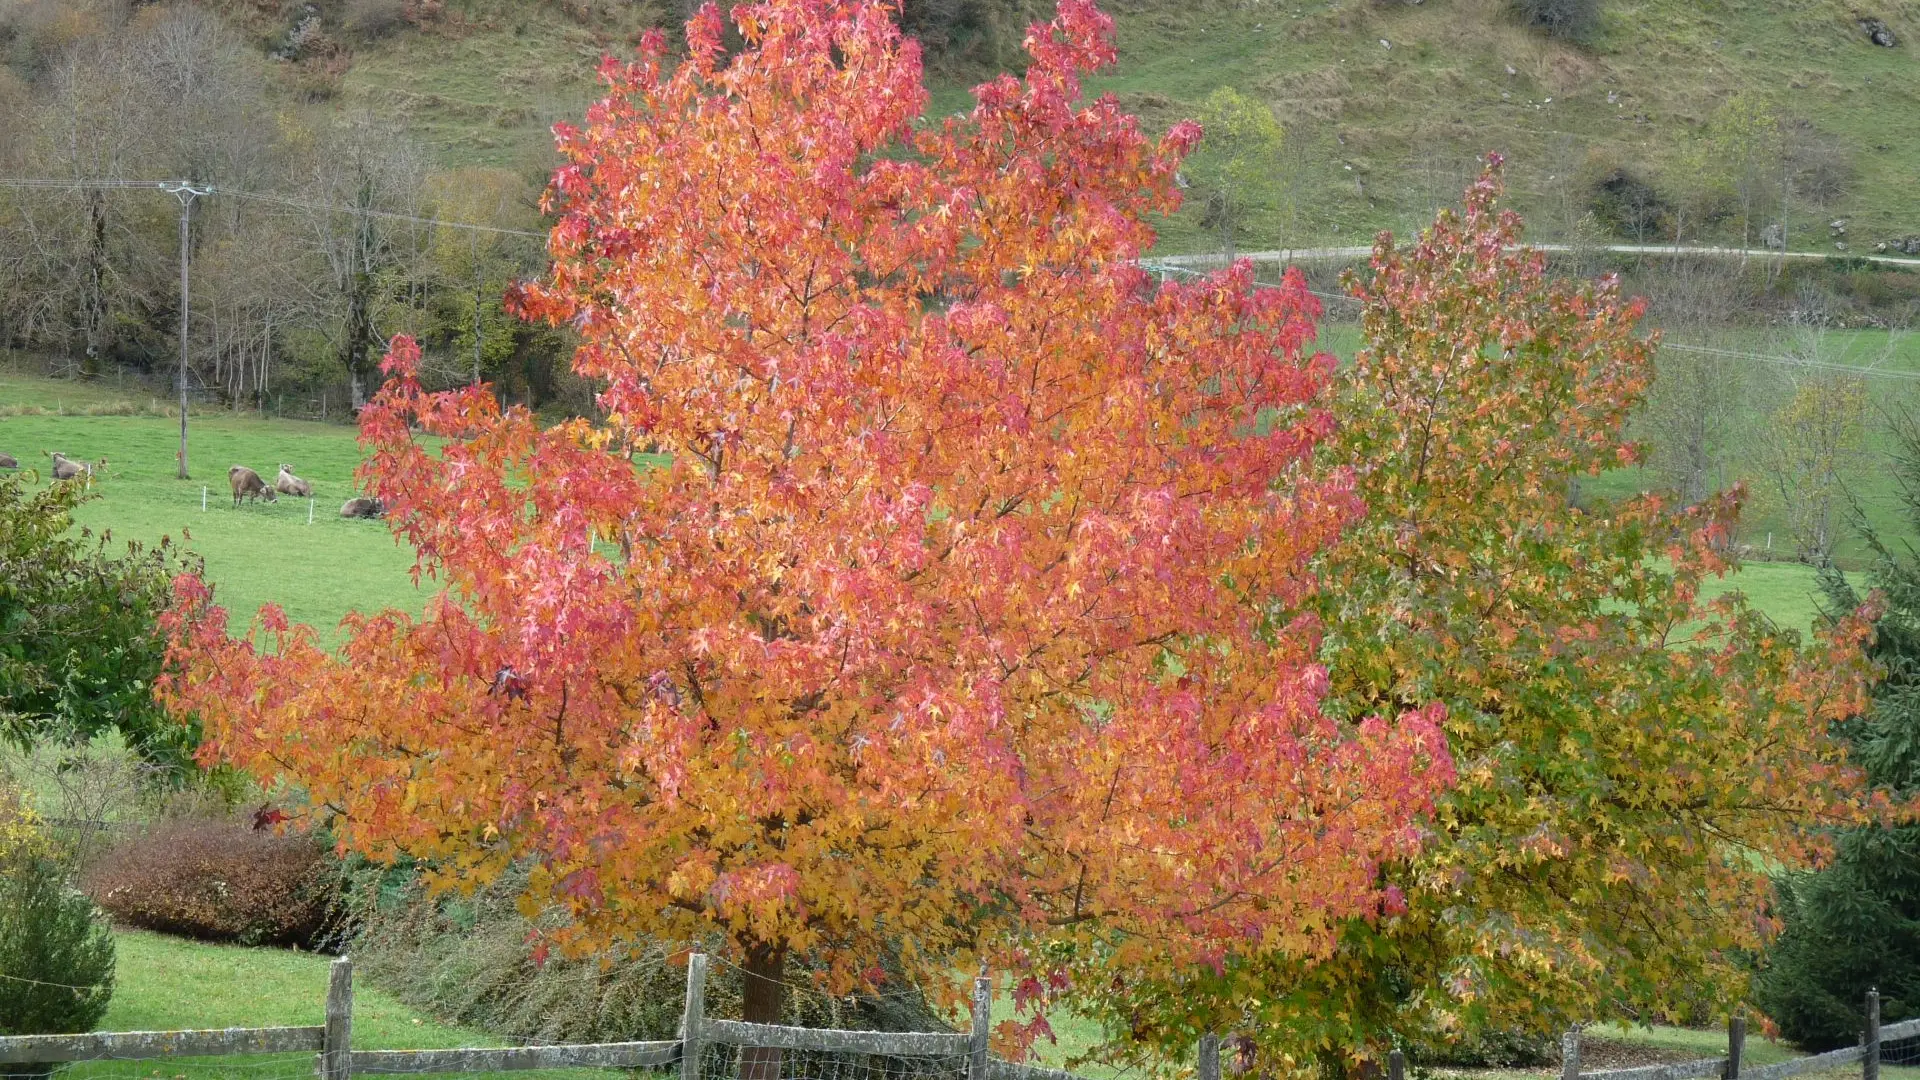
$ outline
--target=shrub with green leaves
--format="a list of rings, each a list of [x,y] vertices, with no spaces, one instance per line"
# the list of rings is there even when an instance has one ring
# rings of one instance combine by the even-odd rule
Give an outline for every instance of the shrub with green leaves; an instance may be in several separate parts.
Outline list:
[[[115,728],[148,762],[185,767],[198,740],[197,733],[175,722],[153,702],[151,687],[162,668],[166,642],[156,623],[171,599],[171,582],[178,573],[198,570],[198,563],[165,542],[151,548],[130,542],[118,553],[111,550],[111,536],[74,528],[73,510],[93,496],[78,482],[58,482],[37,490],[21,476],[0,479],[0,736],[23,746],[50,739],[78,743]]]

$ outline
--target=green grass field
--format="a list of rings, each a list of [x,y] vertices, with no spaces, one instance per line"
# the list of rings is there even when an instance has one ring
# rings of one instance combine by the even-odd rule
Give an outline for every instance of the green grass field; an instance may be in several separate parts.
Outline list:
[[[331,957],[280,949],[214,945],[140,931],[116,931],[117,966],[114,995],[99,1030],[137,1031],[316,1025],[323,1023]],[[441,1023],[404,1005],[360,980],[353,989],[352,1040],[353,1049],[435,1049],[506,1045],[483,1032]],[[139,1062],[100,1062],[74,1067],[60,1075],[81,1080],[307,1080],[314,1074],[312,1054],[279,1054]],[[547,1070],[511,1074],[533,1080],[596,1080],[628,1074],[590,1070]]]
[[[78,512],[80,524],[116,538],[153,543],[166,536],[204,557],[217,597],[243,625],[264,602],[278,602],[295,621],[310,623],[328,635],[346,612],[396,607],[417,613],[427,596],[411,582],[412,552],[398,544],[385,523],[340,519],[339,506],[352,495],[352,472],[360,457],[353,429],[338,425],[263,419],[216,410],[190,415],[190,481],[177,480],[178,419],[162,415],[85,415],[85,411],[163,408],[146,395],[131,400],[116,388],[0,373],[0,448],[46,477],[49,461],[43,452],[58,450],[78,459],[108,461],[95,480],[96,498]],[[234,510],[225,475],[230,464],[248,464],[269,481],[282,461],[315,485],[311,525],[307,500],[284,496],[277,504],[249,502]]]
[[[279,603],[294,620],[314,625],[329,642],[344,614],[392,607],[418,613],[429,594],[411,583],[412,552],[397,542],[384,523],[340,519],[337,510],[348,495],[359,453],[352,427],[214,411],[191,418],[190,455],[194,480],[176,480],[177,419],[164,415],[87,415],[165,408],[149,396],[131,398],[119,388],[0,372],[0,448],[45,473],[44,451],[57,450],[86,460],[108,459],[94,486],[99,498],[81,508],[80,523],[118,538],[154,542],[169,536],[205,558],[209,578],[239,627],[265,602]],[[1738,589],[1782,625],[1806,631],[1818,610],[1817,590],[1811,569],[1791,563],[1751,563],[1738,574],[1710,585],[1713,591]],[[236,510],[226,492],[225,468],[240,462],[269,477],[283,460],[317,488],[311,525],[305,500],[284,497],[278,504],[244,503]],[[1601,477],[1605,494],[1624,494],[1649,480],[1633,470]],[[1351,335],[1334,328],[1326,345],[1342,352],[1351,347]]]

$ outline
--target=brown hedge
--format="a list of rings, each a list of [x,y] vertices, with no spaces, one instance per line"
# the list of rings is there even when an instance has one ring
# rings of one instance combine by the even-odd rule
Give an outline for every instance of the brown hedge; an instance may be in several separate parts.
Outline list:
[[[255,945],[315,945],[326,938],[338,905],[338,871],[329,850],[311,836],[259,828],[244,818],[164,820],[114,845],[86,874],[84,885],[94,901],[120,924],[204,940]]]

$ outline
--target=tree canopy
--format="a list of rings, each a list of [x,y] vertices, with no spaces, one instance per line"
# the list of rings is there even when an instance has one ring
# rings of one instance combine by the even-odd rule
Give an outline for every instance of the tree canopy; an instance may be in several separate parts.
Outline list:
[[[604,385],[601,420],[543,428],[481,389],[425,393],[413,343],[394,342],[386,387],[363,412],[364,482],[446,591],[418,621],[393,611],[352,620],[338,656],[268,608],[255,641],[233,639],[203,584],[181,580],[170,704],[205,717],[211,754],[298,786],[352,849],[430,859],[445,882],[475,882],[530,860],[528,903],[571,910],[565,942],[723,937],[749,972],[748,1019],[777,1016],[779,962],[794,950],[818,957],[838,990],[869,979],[884,948],[898,947],[909,976],[944,983],[956,957],[1060,939],[1102,943],[1108,965],[1186,967],[1252,948],[1299,956],[1329,948],[1333,926],[1393,909],[1381,866],[1418,848],[1417,818],[1453,777],[1436,708],[1417,701],[1329,716],[1309,562],[1361,511],[1350,471],[1312,460],[1333,425],[1321,398],[1336,365],[1310,349],[1318,306],[1296,274],[1279,290],[1256,290],[1245,264],[1194,284],[1154,284],[1135,262],[1153,238],[1146,217],[1175,205],[1173,172],[1200,134],[1188,123],[1151,142],[1109,96],[1083,101],[1079,78],[1114,59],[1110,20],[1080,0],[1028,34],[1029,68],[979,86],[969,114],[925,124],[919,51],[872,0],[766,0],[733,9],[744,47],[729,55],[711,5],[689,22],[687,59],[672,67],[657,33],[634,60],[603,65],[609,95],[560,136],[550,279],[520,295],[524,313],[575,327],[577,372]]]
[[[1808,865],[1830,826],[1863,821],[1871,808],[1838,726],[1866,706],[1865,621],[1853,614],[1806,643],[1731,596],[1702,600],[1703,583],[1734,568],[1724,550],[1739,494],[1682,509],[1651,495],[1613,505],[1579,499],[1577,478],[1638,459],[1623,428],[1647,388],[1654,341],[1635,332],[1642,306],[1620,297],[1615,281],[1577,284],[1550,278],[1542,255],[1520,246],[1520,219],[1499,209],[1497,165],[1410,245],[1380,238],[1369,271],[1349,281],[1363,308],[1364,347],[1332,390],[1339,430],[1317,448],[1320,469],[1351,471],[1367,511],[1316,559],[1330,713],[1344,719],[1439,702],[1459,782],[1441,795],[1420,851],[1383,869],[1382,882],[1405,895],[1405,909],[1386,919],[1347,923],[1332,956],[1307,962],[1280,951],[1239,955],[1220,968],[1128,982],[1082,980],[1082,996],[1142,1053],[1177,1048],[1230,1012],[1277,1066],[1314,1054],[1337,1066],[1401,1043],[1426,1049],[1491,1034],[1556,1032],[1575,1022],[1728,1009],[1745,991],[1744,959],[1772,936],[1770,868]]]

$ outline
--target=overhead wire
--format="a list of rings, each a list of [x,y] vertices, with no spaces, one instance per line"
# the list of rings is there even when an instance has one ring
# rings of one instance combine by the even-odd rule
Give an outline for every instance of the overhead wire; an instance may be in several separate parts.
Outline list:
[[[1920,371],[1853,365],[1814,358],[1736,350],[1688,343],[1663,341],[1659,347],[1677,351],[1719,356],[1781,366],[1837,372],[1859,376],[1920,382]],[[1162,263],[1143,262],[1142,267],[1152,272],[1164,274],[1170,273],[1196,277],[1205,276],[1206,272]],[[1357,297],[1309,289],[1310,294],[1321,299],[1361,303]],[[1276,284],[1256,279],[1253,284],[1259,288],[1279,288]]]
[[[194,185],[187,181],[179,180],[62,179],[56,178],[0,178],[0,187],[45,190],[108,190],[131,189],[174,191],[186,186],[203,195],[224,195],[238,199],[312,211],[369,217],[483,233],[517,236],[545,240],[548,233],[480,224],[364,207],[343,206],[274,193],[257,192],[219,185]]]

